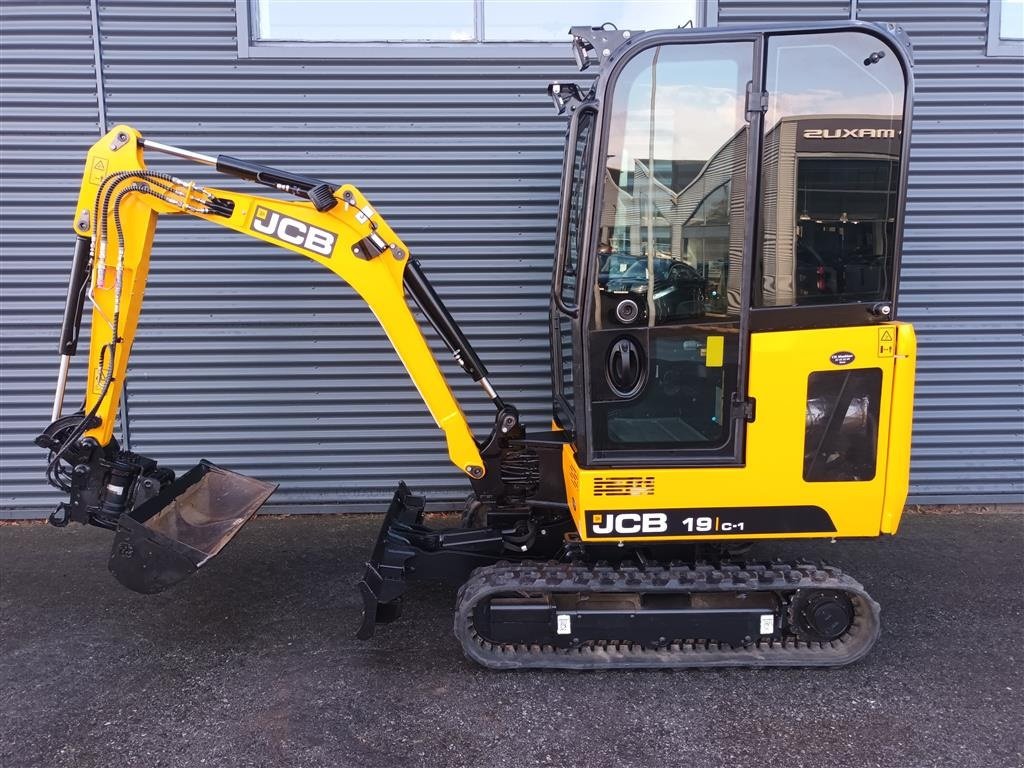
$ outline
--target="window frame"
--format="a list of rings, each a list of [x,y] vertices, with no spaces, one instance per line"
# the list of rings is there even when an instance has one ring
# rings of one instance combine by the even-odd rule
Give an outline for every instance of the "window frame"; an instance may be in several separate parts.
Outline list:
[[[491,41],[442,42],[436,41],[267,41],[258,39],[255,27],[257,19],[252,7],[258,0],[235,0],[237,54],[239,59],[283,58],[298,59],[335,59],[354,58],[374,60],[417,59],[547,59],[565,62],[571,61],[570,40],[567,33],[564,41]],[[712,18],[704,1],[697,0],[695,27],[717,22],[717,11]],[[476,19],[483,18],[477,12]]]
[[[991,57],[1024,57],[1024,40],[1009,39],[1001,37],[1002,4],[1001,0],[989,0],[988,5],[987,39],[986,54]]]

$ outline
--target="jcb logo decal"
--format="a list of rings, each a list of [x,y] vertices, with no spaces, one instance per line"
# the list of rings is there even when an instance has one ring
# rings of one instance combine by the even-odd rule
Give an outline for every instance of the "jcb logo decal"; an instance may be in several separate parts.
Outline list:
[[[250,229],[286,243],[298,246],[322,256],[331,256],[337,237],[330,232],[264,207],[258,207],[250,225]]]
[[[668,521],[666,513],[654,512],[642,512],[635,513],[622,512],[618,513],[598,514],[593,516],[592,530],[595,535],[605,535],[614,533],[627,535],[632,534],[655,534],[668,532]]]

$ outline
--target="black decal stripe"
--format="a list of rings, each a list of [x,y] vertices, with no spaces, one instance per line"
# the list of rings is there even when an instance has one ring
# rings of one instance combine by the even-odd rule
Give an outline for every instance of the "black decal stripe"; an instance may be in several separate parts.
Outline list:
[[[614,539],[673,536],[741,537],[754,534],[807,533],[832,533],[837,530],[827,511],[817,506],[766,506],[760,507],[692,508],[682,509],[604,510],[587,513],[587,538],[601,538]],[[646,513],[665,514],[667,521],[667,530],[660,533],[595,533],[593,529],[595,515],[606,521],[609,515],[628,514],[641,516]],[[682,523],[686,518],[709,517],[717,521],[719,528],[706,531],[691,530]],[[723,529],[723,524],[734,524],[743,523],[742,529]]]

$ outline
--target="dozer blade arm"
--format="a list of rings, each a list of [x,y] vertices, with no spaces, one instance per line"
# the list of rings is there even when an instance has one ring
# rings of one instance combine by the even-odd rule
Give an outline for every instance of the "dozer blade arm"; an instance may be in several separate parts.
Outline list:
[[[459,469],[474,478],[484,475],[484,463],[469,426],[406,301],[405,287],[418,302],[435,302],[423,309],[465,369],[500,403],[486,379],[486,371],[422,275],[404,243],[353,185],[334,188],[326,183],[225,156],[213,158],[145,140],[135,129],[119,125],[96,143],[88,153],[74,227],[78,240],[61,343],[61,371],[52,420],[59,420],[68,362],[77,344],[77,325],[86,299],[92,303],[89,369],[83,416],[92,418],[80,435],[105,447],[110,441],[141,308],[149,266],[151,246],[159,214],[188,214],[304,256],[323,265],[347,282],[370,307],[410,375],[434,420],[445,434],[450,459]],[[147,170],[143,157],[146,147],[215,166],[221,171],[306,198],[301,201],[288,201],[205,187]]]

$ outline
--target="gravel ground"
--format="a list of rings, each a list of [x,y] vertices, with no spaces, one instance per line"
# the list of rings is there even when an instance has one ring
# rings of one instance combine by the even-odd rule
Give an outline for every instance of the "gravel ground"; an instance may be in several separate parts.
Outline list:
[[[782,545],[760,556],[826,558],[857,576],[883,606],[884,632],[875,650],[862,662],[840,670],[745,670],[491,673],[464,660],[450,632],[454,589],[419,585],[411,589],[404,617],[365,644],[353,639],[361,608],[353,587],[381,518],[368,516],[264,518],[252,522],[215,562],[170,593],[148,597],[128,593],[105,570],[109,533],[75,526],[62,531],[38,525],[0,525],[0,764],[7,766],[85,767],[160,766],[431,766],[640,766],[922,767],[1020,766],[1024,761],[1024,679],[1020,670],[1024,520],[1016,514],[907,515],[900,536],[876,541]]]

